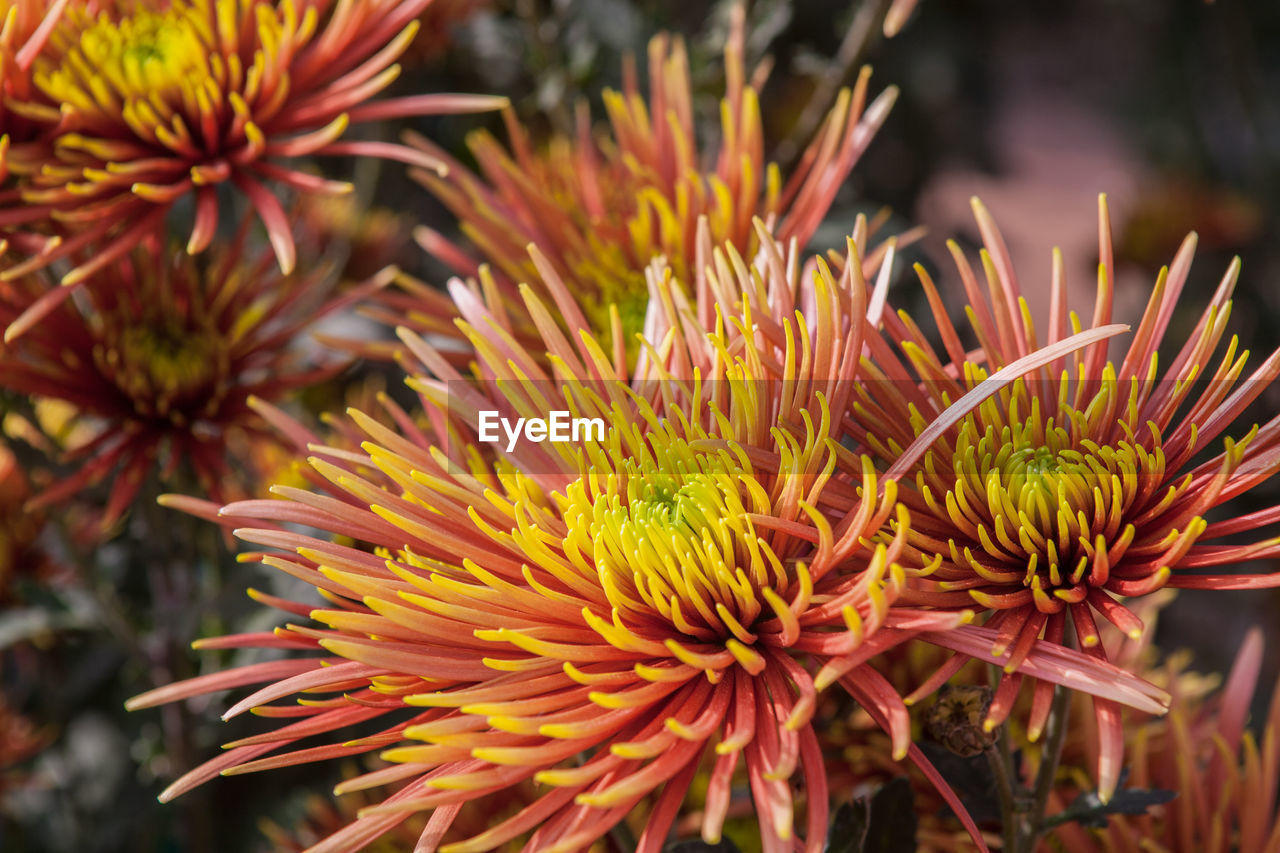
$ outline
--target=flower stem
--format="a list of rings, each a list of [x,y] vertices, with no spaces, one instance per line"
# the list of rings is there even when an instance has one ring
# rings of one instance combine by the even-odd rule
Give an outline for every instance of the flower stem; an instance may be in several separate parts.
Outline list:
[[[157,500],[160,484],[152,481],[142,492],[136,508],[142,527],[140,533],[144,538],[135,541],[136,553],[147,567],[152,609],[156,615],[152,641],[155,649],[152,666],[154,684],[165,684],[192,677],[197,673],[189,642],[202,621],[201,597],[198,593],[198,578],[203,561],[200,546],[201,539],[190,519],[180,521],[175,528],[173,512],[162,507]],[[180,771],[184,772],[198,764],[194,730],[195,720],[184,702],[166,705],[161,715],[166,751]],[[211,796],[206,792],[194,792],[200,796],[183,798],[180,828],[184,849],[192,853],[212,853],[213,817]],[[185,493],[195,492],[185,481],[178,481],[178,489]]]
[[[997,795],[1000,808],[1002,832],[1004,837],[1004,847],[1006,851],[1015,851],[1017,842],[1016,797],[1014,788],[1015,784],[1011,777],[1008,752],[1007,726],[1002,726],[998,741],[986,750],[986,755],[996,783]]]
[[[1056,778],[1061,755],[1066,738],[1072,691],[1057,686],[1045,727],[1041,758],[1032,789],[1025,786],[1013,754],[1010,730],[1007,722],[999,727],[997,740],[985,751],[994,778],[1001,815],[1002,834],[1006,853],[1033,853],[1039,839],[1046,828],[1046,811]],[[999,684],[999,671],[992,667],[990,674],[992,684]]]
[[[1031,851],[1045,828],[1045,815],[1049,797],[1052,792],[1068,727],[1071,691],[1059,685],[1056,689],[1047,725],[1047,733],[1035,782],[1035,796],[1032,813],[1033,824],[1031,836],[1028,840],[1027,850]]]

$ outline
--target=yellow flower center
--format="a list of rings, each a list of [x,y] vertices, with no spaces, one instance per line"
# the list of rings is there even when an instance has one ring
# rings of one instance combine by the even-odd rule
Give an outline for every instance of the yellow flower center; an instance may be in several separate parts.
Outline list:
[[[85,99],[95,100],[100,107],[115,101],[150,101],[153,108],[161,105],[180,106],[183,92],[194,93],[208,73],[208,52],[212,39],[208,24],[181,3],[163,12],[142,10],[116,21],[103,14],[82,30],[75,48],[67,52],[57,67],[41,68],[37,81],[50,97],[79,107]]]
[[[955,486],[947,497],[947,505],[971,517],[985,556],[1025,566],[1024,585],[1048,589],[1078,585],[1088,570],[1099,547],[1105,549],[1119,535],[1128,540],[1134,534],[1124,522],[1145,477],[1156,467],[1163,469],[1163,459],[1123,440],[1114,446],[1100,446],[1086,439],[1073,446],[1066,430],[1051,423],[1041,430],[1040,443],[1031,443],[1031,423],[1000,428],[989,424],[981,434],[971,418],[963,425],[954,463]]]
[[[219,379],[226,374],[227,355],[214,330],[180,328],[175,326],[128,325],[107,331],[103,336],[103,344],[94,350],[99,369],[113,380],[116,386],[133,401],[135,409],[142,415],[162,417],[182,423],[202,410],[216,408],[221,399],[223,389]]]
[[[755,642],[750,626],[767,606],[760,596],[764,589],[785,593],[789,577],[772,549],[759,537],[748,514],[769,512],[769,499],[762,488],[746,485],[756,481],[749,465],[726,450],[703,452],[692,449],[688,442],[662,430],[651,437],[652,452],[624,458],[604,478],[583,478],[568,489],[565,516],[571,540],[591,543],[590,551],[606,596],[620,614],[638,624],[658,620],[697,640]]]

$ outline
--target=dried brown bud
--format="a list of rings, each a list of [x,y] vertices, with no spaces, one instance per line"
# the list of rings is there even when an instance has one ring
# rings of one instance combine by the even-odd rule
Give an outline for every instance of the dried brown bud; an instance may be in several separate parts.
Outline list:
[[[945,686],[939,693],[936,700],[925,715],[924,725],[929,736],[957,755],[964,757],[974,756],[991,747],[996,739],[996,733],[985,731],[983,725],[993,694],[989,688],[978,686]]]

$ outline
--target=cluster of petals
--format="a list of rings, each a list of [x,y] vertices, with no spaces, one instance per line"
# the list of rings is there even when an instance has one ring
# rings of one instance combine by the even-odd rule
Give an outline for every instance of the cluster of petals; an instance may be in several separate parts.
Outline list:
[[[490,265],[494,287],[519,306],[518,284],[539,280],[525,247],[536,244],[583,309],[597,334],[631,345],[646,313],[645,269],[653,257],[664,257],[680,282],[692,283],[710,258],[696,256],[700,226],[708,229],[712,244],[732,243],[743,256],[752,257],[760,246],[753,219],[765,220],[776,239],[806,245],[826,216],[838,192],[888,114],[898,92],[892,86],[868,103],[870,70],[864,68],[852,90],[843,90],[814,138],[785,179],[777,164],[766,162],[764,132],[757,91],[764,74],[748,76],[744,64],[743,8],[737,5],[725,54],[726,91],[720,105],[719,146],[700,144],[687,55],[682,42],[663,33],[649,42],[647,97],[642,94],[633,65],[625,69],[623,90],[604,92],[608,129],[596,132],[585,109],[579,111],[576,136],[555,136],[540,146],[510,110],[506,111],[507,147],[483,130],[470,137],[479,175],[424,138],[417,143],[424,152],[448,165],[444,174],[418,169],[417,178],[456,215],[470,248],[426,228],[417,229],[420,245],[463,276],[475,276],[482,264]],[[420,331],[449,333],[447,300],[428,287],[412,287],[404,294],[389,289],[382,297],[398,320]]]
[[[466,374],[424,338],[401,328],[424,410],[414,417],[387,401],[384,422],[352,409],[345,437],[364,433],[360,451],[326,446],[275,410],[261,410],[311,453],[311,489],[276,487],[277,500],[239,502],[221,509],[243,540],[272,549],[261,561],[316,586],[326,607],[255,596],[311,623],[201,642],[212,648],[270,647],[310,652],[161,687],[132,701],[139,708],[225,688],[264,684],[231,707],[228,716],[252,710],[283,725],[240,741],[172,785],[166,799],[216,776],[378,751],[390,764],[339,786],[340,792],[393,784],[401,787],[313,850],[347,850],[373,840],[415,812],[431,809],[421,849],[484,850],[526,835],[529,850],[582,850],[643,802],[649,803],[639,850],[660,849],[697,773],[709,773],[701,821],[703,839],[717,841],[736,785],[750,789],[765,850],[823,849],[828,816],[826,768],[811,721],[819,691],[838,683],[890,734],[895,758],[916,760],[967,822],[967,812],[913,743],[906,704],[869,662],[882,652],[919,636],[989,658],[990,632],[965,633],[968,613],[900,606],[907,579],[897,562],[910,530],[893,485],[839,443],[835,413],[849,406],[875,304],[882,305],[888,265],[870,290],[860,261],[867,229],[863,223],[838,276],[821,260],[804,265],[770,239],[750,264],[729,244],[716,251],[692,300],[661,261],[648,267],[649,306],[639,359],[606,351],[543,253],[531,253],[552,303],[523,287],[524,312],[540,333],[544,352],[533,354],[518,342],[506,302],[455,280],[450,289],[474,361]],[[1158,713],[1162,694],[1116,668],[1046,643],[1023,662],[1036,675]],[[509,447],[478,441],[480,412],[534,418],[556,408],[605,422],[605,432],[576,444],[522,443]],[[532,780],[538,797],[517,815],[468,840],[445,840],[460,806]],[[381,728],[358,739],[302,747],[294,743],[363,723]],[[342,543],[296,531],[298,524],[344,538]],[[883,542],[870,539],[896,517],[897,533]],[[169,499],[173,505],[213,514],[196,500]]]
[[[251,399],[277,400],[291,390],[311,385],[335,374],[342,366],[340,359],[314,359],[291,345],[315,320],[367,294],[385,281],[375,280],[342,296],[334,295],[334,279],[322,269],[287,276],[279,273],[269,252],[254,250],[247,239],[248,223],[243,223],[237,236],[199,260],[164,248],[168,242],[162,233],[152,233],[142,247],[96,272],[73,299],[59,301],[28,333],[0,346],[0,388],[70,405],[76,425],[65,461],[76,466],[73,473],[42,489],[27,505],[28,510],[55,504],[100,481],[112,480],[101,523],[108,529],[130,505],[153,470],[165,481],[185,466],[207,495],[229,499],[244,493],[231,462],[233,446],[273,440],[273,434],[248,406]],[[0,324],[12,322],[58,289],[41,270],[0,285]],[[167,254],[166,262],[156,263],[157,254]]]
[[[1280,506],[1210,521],[1210,511],[1265,481],[1280,468],[1280,418],[1229,437],[1228,432],[1280,371],[1280,351],[1245,375],[1246,356],[1226,333],[1239,262],[1233,263],[1192,331],[1163,371],[1157,356],[1187,278],[1196,241],[1189,236],[1169,268],[1162,270],[1120,364],[1110,362],[1105,338],[1028,371],[1010,367],[1080,331],[1080,319],[1067,311],[1063,259],[1055,252],[1046,345],[1042,348],[1002,239],[987,211],[974,200],[984,244],[981,263],[985,288],[957,245],[950,246],[968,302],[966,310],[978,348],[966,349],[929,274],[917,267],[943,346],[939,352],[909,315],[885,313],[884,335],[869,338],[871,360],[850,415],[866,448],[888,465],[886,475],[902,481],[899,498],[911,511],[904,558],[912,576],[902,599],[920,607],[981,609],[1005,672],[986,722],[993,728],[1008,716],[1027,672],[1022,663],[1038,640],[1073,646],[1104,660],[1095,613],[1132,637],[1141,634],[1144,624],[1120,599],[1144,596],[1166,586],[1199,589],[1249,589],[1280,585],[1280,575],[1240,573],[1236,568],[1250,560],[1280,555],[1280,540],[1273,536],[1228,545],[1210,542],[1257,532],[1280,520]],[[1101,739],[1099,787],[1107,797],[1118,781],[1124,734],[1115,702],[1095,701]],[[1115,274],[1105,197],[1100,202],[1098,286],[1092,329],[1111,323]],[[1028,726],[1033,740],[1042,729],[1051,706],[1052,684],[1038,683]],[[1013,379],[979,403],[959,404],[998,375]],[[923,687],[939,685],[964,665],[959,655]],[[902,448],[928,442],[927,453],[903,455]],[[1228,574],[1205,573],[1217,567],[1230,567]]]
[[[351,186],[290,165],[292,159],[316,155],[354,155],[393,158],[436,169],[441,164],[402,145],[343,138],[350,125],[399,116],[492,109],[506,102],[502,98],[435,94],[375,99],[400,73],[395,61],[417,33],[416,18],[431,0],[148,0],[135,3],[62,0],[32,25],[34,11],[12,3],[5,30],[0,30],[0,60],[19,70],[5,76],[4,126],[16,125],[20,136],[6,136],[0,158],[8,181],[0,192],[0,226],[18,251],[5,277],[16,277],[98,246],[92,257],[80,258],[61,281],[75,285],[129,251],[162,224],[179,201],[194,209],[186,250],[194,255],[208,248],[219,228],[221,188],[230,186],[243,195],[264,224],[283,272],[293,271],[297,252],[289,218],[276,194],[279,186],[305,193],[345,193]],[[20,25],[31,29],[22,39]]]
[[[982,725],[987,734],[1024,709],[1030,741],[1038,740],[1063,689],[1090,696],[1096,767],[1086,785],[1105,801],[1116,791],[1128,748],[1134,785],[1179,791],[1177,803],[1090,836],[1072,825],[1054,830],[1068,849],[1280,850],[1280,694],[1258,739],[1243,728],[1262,662],[1261,638],[1250,633],[1220,696],[1211,706],[1108,655],[1105,634],[1150,637],[1138,599],[1164,590],[1280,587],[1280,573],[1247,573],[1250,562],[1280,557],[1280,506],[1222,512],[1280,471],[1280,417],[1239,428],[1280,370],[1280,350],[1253,367],[1228,331],[1238,260],[1178,347],[1166,341],[1191,270],[1194,234],[1160,274],[1125,350],[1115,357],[1115,266],[1106,199],[1100,202],[1098,283],[1089,323],[1068,311],[1064,259],[1054,253],[1047,323],[1034,322],[997,225],[976,200],[980,264],[950,243],[969,327],[952,323],[942,290],[916,266],[929,317],[922,323],[889,304],[895,256],[911,233],[871,246],[878,225],[861,216],[842,253],[802,257],[897,98],[892,86],[872,98],[869,68],[842,92],[789,171],[768,162],[758,93],[768,70],[747,71],[743,5],[732,7],[716,147],[703,144],[684,43],[663,34],[649,44],[647,94],[630,63],[599,127],[581,108],[575,132],[542,145],[507,107],[505,145],[483,130],[469,138],[475,171],[423,138],[400,144],[349,138],[351,126],[394,118],[506,108],[503,97],[432,94],[387,97],[433,0],[0,0],[0,388],[74,410],[69,476],[36,486],[0,446],[0,586],[38,533],[43,509],[110,479],[101,524],[110,530],[153,478],[192,470],[206,499],[169,495],[161,502],[232,527],[256,560],[313,588],[308,601],[250,593],[282,616],[281,628],[200,640],[198,649],[264,652],[260,660],[154,689],[129,701],[132,710],[237,689],[226,718],[252,712],[266,724],[172,783],[165,801],[219,776],[360,757],[371,767],[337,786],[349,807],[325,813],[311,853],[353,851],[392,833],[423,851],[585,851],[625,820],[639,830],[637,853],[658,853],[681,825],[717,844],[735,807],[754,812],[764,853],[825,849],[831,793],[856,787],[850,776],[909,759],[982,850],[986,842],[958,796],[914,742],[908,706],[985,661],[1000,670]],[[457,273],[445,292],[390,270],[337,298],[327,269],[304,267],[285,195],[347,196],[353,188],[299,161],[320,155],[399,160],[460,220],[461,239],[418,228],[417,243]],[[312,322],[377,293],[368,313],[397,327],[395,340],[361,347],[396,352],[420,407],[350,408],[325,442],[273,405],[288,392],[334,376],[338,362],[313,363],[292,346]],[[232,448],[271,437],[307,457],[301,485],[275,485],[270,498],[245,500]],[[836,775],[823,709],[856,707],[878,730],[874,749]],[[484,420],[532,422],[562,411],[587,427],[570,442],[486,438]],[[399,247],[398,222],[350,222],[330,220],[389,256]],[[0,705],[0,726],[26,754],[37,741]],[[900,31],[916,2],[893,0],[883,32]],[[929,671],[904,686],[886,672],[924,659]],[[1126,736],[1126,705],[1149,721],[1170,707],[1171,716]],[[436,0],[443,19],[483,4]],[[229,222],[229,195],[254,216]],[[260,223],[267,242],[254,252],[248,234]]]
[[[1106,826],[1091,834],[1074,822],[1064,822],[1054,830],[1055,841],[1070,850],[1088,853],[1149,847],[1176,853],[1226,853],[1233,850],[1272,853],[1280,850],[1280,823],[1275,804],[1280,787],[1280,692],[1273,688],[1266,716],[1249,725],[1264,656],[1263,635],[1256,628],[1246,635],[1228,675],[1219,690],[1208,690],[1218,677],[1201,677],[1183,669],[1184,663],[1175,656],[1157,670],[1148,670],[1152,679],[1167,682],[1172,699],[1168,714],[1157,719],[1135,715],[1126,727],[1130,775],[1127,783],[1134,788],[1165,793],[1170,799],[1143,815],[1112,815]],[[1069,785],[1054,794],[1049,806],[1052,813],[1066,807],[1074,787]],[[1090,779],[1077,780],[1078,789],[1088,790]]]

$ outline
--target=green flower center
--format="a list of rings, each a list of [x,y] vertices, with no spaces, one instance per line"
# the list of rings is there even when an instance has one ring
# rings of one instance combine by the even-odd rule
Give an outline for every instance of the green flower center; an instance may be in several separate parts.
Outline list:
[[[176,9],[163,13],[143,11],[115,22],[102,15],[82,34],[80,41],[81,54],[103,81],[107,82],[124,98],[146,98],[157,93],[166,96],[190,85],[206,58],[207,49],[192,16]],[[52,79],[70,79],[56,73]]]
[[[743,482],[754,475],[729,451],[701,452],[662,428],[648,435],[648,445],[640,455],[629,455],[612,464],[608,473],[594,473],[568,487],[564,517],[569,529],[568,539],[581,544],[596,568],[603,591],[617,611],[638,624],[658,620],[703,643],[735,639],[748,645],[756,640],[749,627],[767,606],[760,596],[765,587],[781,592],[789,585],[780,561],[759,536],[748,514],[768,511],[768,499],[762,490],[743,489]]]
[[[980,426],[971,416],[962,426],[953,463],[954,485],[945,497],[945,514],[977,542],[955,554],[986,579],[1012,582],[1016,576],[1024,586],[1048,590],[1071,590],[1080,584],[1100,551],[1105,552],[1117,541],[1128,542],[1133,536],[1132,525],[1125,522],[1147,478],[1163,468],[1163,458],[1158,449],[1152,453],[1126,440],[1103,446],[1087,439],[1073,440],[1067,430],[1052,423]]]

